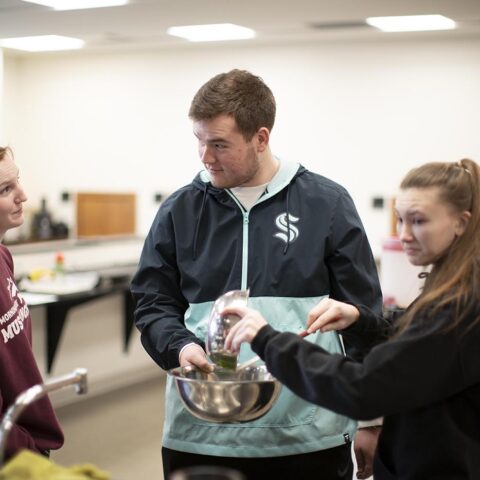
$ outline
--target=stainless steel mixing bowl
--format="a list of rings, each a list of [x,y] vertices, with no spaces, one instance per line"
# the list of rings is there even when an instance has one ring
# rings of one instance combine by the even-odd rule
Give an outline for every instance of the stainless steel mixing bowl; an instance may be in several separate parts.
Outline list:
[[[256,366],[243,369],[238,372],[217,368],[210,374],[198,370],[194,367],[180,367],[167,371],[174,379],[179,395],[188,411],[193,415],[205,421],[220,423],[235,423],[248,422],[259,418],[268,412],[278,398],[282,385],[267,371],[265,366]]]

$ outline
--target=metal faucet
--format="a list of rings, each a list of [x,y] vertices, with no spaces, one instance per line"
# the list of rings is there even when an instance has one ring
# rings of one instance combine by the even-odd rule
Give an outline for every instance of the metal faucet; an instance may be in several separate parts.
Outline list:
[[[27,407],[32,403],[49,393],[70,385],[74,385],[77,394],[85,394],[87,391],[87,370],[84,368],[78,368],[71,373],[49,380],[43,384],[34,385],[19,395],[14,404],[10,406],[4,416],[0,426],[0,466],[3,465],[4,455],[8,436],[16,421]]]

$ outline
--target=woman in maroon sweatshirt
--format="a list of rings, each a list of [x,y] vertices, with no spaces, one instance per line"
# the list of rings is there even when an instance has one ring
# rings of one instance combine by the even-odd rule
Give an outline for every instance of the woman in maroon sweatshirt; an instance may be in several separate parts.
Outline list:
[[[43,382],[32,351],[32,336],[31,319],[28,307],[21,295],[15,283],[12,257],[7,248],[0,244],[0,418],[4,415],[9,406],[14,403],[17,396],[30,387]],[[63,444],[63,434],[48,397],[43,397],[26,409],[12,429],[9,435],[5,455],[5,460],[24,448],[47,455],[51,449],[59,449]],[[20,226],[23,222],[23,204],[27,198],[19,182],[19,171],[13,160],[13,154],[9,148],[0,147],[0,240],[4,237],[7,230]]]

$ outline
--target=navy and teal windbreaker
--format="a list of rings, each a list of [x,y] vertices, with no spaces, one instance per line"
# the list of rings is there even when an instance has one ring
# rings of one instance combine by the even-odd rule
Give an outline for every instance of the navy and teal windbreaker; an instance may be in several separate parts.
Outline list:
[[[362,225],[351,198],[343,187],[296,164],[282,162],[279,170],[254,206],[246,212],[230,190],[213,188],[205,172],[199,173],[192,183],[176,191],[162,204],[146,239],[137,271],[131,289],[137,303],[135,317],[145,349],[160,367],[166,370],[179,366],[179,351],[188,343],[195,342],[204,346],[208,317],[214,301],[225,292],[236,289],[250,289],[249,306],[258,310],[276,330],[298,332],[305,329],[308,311],[325,296],[366,306],[380,314],[382,298],[374,260]],[[354,421],[304,401],[284,387],[277,403],[263,418],[245,424],[215,424],[196,419],[185,410],[171,381],[169,377],[167,383],[163,446],[176,450],[207,455],[249,457],[279,456],[310,452],[338,446],[352,439],[356,428]],[[382,326],[374,321],[358,322],[341,333],[347,354],[358,357],[364,354],[382,337]],[[337,332],[311,335],[308,339],[331,352],[342,352],[342,342]],[[249,346],[243,345],[239,361],[244,361],[253,355]]]

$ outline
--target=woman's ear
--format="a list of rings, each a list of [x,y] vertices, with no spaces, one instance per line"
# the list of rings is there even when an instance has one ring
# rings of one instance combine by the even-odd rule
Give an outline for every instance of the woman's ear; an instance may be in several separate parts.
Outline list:
[[[465,231],[467,227],[471,217],[471,212],[467,211],[465,211],[460,213],[457,219],[457,224],[455,229],[455,233],[457,237],[462,236]]]

